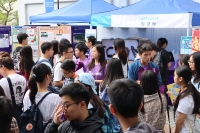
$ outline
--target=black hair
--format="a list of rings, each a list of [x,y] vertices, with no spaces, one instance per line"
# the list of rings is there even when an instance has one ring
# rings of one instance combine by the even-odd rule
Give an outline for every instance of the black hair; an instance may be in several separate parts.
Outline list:
[[[0,129],[1,133],[8,133],[8,131],[9,131],[11,127],[11,123],[14,112],[14,110],[11,100],[10,100],[4,96],[0,96]]]
[[[36,104],[35,101],[35,97],[38,91],[38,88],[36,82],[41,83],[43,83],[44,80],[47,75],[50,75],[51,77],[51,71],[50,67],[49,67],[46,65],[42,63],[41,64],[37,64],[32,70],[32,75],[30,76],[28,85],[30,89],[30,93],[29,94],[30,100],[32,104]]]
[[[152,48],[150,44],[146,42],[145,43],[138,45],[137,49],[138,47],[138,53],[141,54],[145,51],[152,51]]]
[[[88,107],[89,102],[91,97],[89,92],[87,88],[81,84],[77,83],[72,83],[62,88],[59,95],[60,97],[68,95],[66,96],[70,96],[70,97],[74,102],[78,102],[85,101],[85,102]]]
[[[3,88],[0,86],[0,96],[6,96]]]
[[[91,42],[92,44],[92,46],[94,46],[96,42],[96,38],[93,36],[89,36],[88,38],[88,42]]]
[[[166,43],[167,46],[168,44],[168,42],[166,38],[160,38],[157,40],[157,44],[159,48],[163,48],[161,47]]]
[[[27,39],[27,37],[30,37],[25,33],[19,33],[17,36],[17,37],[19,44],[22,44],[22,41]]]
[[[42,43],[40,47],[41,47],[41,50],[44,55],[46,51],[51,49],[52,47],[53,49],[53,46],[51,42],[45,42],[43,43]]]
[[[6,68],[9,70],[14,70],[14,64],[13,60],[9,57],[2,57],[4,58],[0,59],[0,67],[4,66]]]
[[[195,71],[194,72],[195,74],[194,83],[198,83],[200,80],[200,52],[196,52],[190,55],[193,57],[193,61],[195,66]]]
[[[52,40],[51,42],[53,46],[54,55],[59,54],[59,48],[58,45],[59,47],[59,42],[56,40]]]
[[[72,60],[66,60],[61,64],[61,68],[65,70],[66,71],[71,71],[75,72],[75,66],[76,66],[74,61]]]
[[[90,85],[89,85],[82,83],[86,88],[89,88],[89,91],[91,96],[90,103],[91,103],[93,107],[98,107],[99,109],[99,114],[98,114],[100,118],[104,118],[105,115],[103,114],[105,113],[103,107],[107,108],[107,107],[104,102],[100,99],[98,95],[94,94],[94,93]]]
[[[142,101],[143,101],[143,90],[141,86],[134,81],[133,80],[125,79],[119,79],[114,81],[109,85],[108,90],[108,96],[109,94],[111,104],[112,104],[117,112],[122,116],[126,118],[135,117],[138,115],[138,111]]]
[[[171,62],[174,62],[174,60],[175,62],[174,57],[172,52],[168,52],[171,58],[170,59]]]
[[[75,48],[77,48],[81,53],[83,50],[83,54],[87,54],[86,53],[88,49],[87,46],[83,43],[78,43]]]
[[[118,56],[124,66],[127,62],[128,54],[128,53],[125,46],[125,41],[123,39],[117,38],[114,40],[114,48],[118,55]]]
[[[68,39],[64,38],[60,40],[60,44],[64,44],[62,43],[66,44],[70,44],[70,41]]]
[[[159,50],[158,46],[154,43],[150,42],[150,44],[152,48],[152,50],[156,51],[157,53]]]
[[[104,69],[107,63],[106,59],[105,58],[105,53],[104,46],[100,44],[96,44],[98,45],[94,45],[93,48],[95,47],[99,54],[100,54],[99,57],[98,62],[100,63],[101,67],[99,71],[100,72]],[[88,68],[90,71],[93,67],[94,69],[95,63],[95,59],[91,59],[93,60],[88,64]]]
[[[163,104],[161,96],[159,89],[157,76],[156,73],[155,73],[151,70],[146,70],[148,71],[144,71],[141,76],[140,84],[144,91],[144,95],[152,95],[156,93],[158,93],[160,99],[161,105],[161,113],[163,113]]]
[[[180,100],[189,95],[191,95],[193,97],[194,103],[194,108],[192,112],[192,114],[199,114],[200,112],[200,94],[191,82],[190,82],[192,77],[192,73],[191,69],[187,66],[181,66],[179,67],[175,70],[175,71],[178,76],[178,77],[182,77],[186,84],[188,84],[186,89],[179,93],[179,94],[176,99],[174,106],[174,110],[175,112],[178,107],[179,103]]]
[[[100,88],[101,86],[100,91],[103,92],[103,91],[106,87],[108,85],[113,81],[117,80],[115,79],[120,79],[124,78],[124,76],[121,62],[120,60],[116,58],[112,58],[108,63],[108,65],[106,73],[104,78],[102,82],[101,83]]]
[[[66,43],[60,43],[59,49],[60,47],[60,53],[62,57],[63,53],[64,52],[68,52],[68,49],[71,48],[72,48],[72,44],[68,43],[70,44]]]
[[[187,66],[189,67],[189,65],[188,61],[190,57],[190,55],[188,54],[183,55],[180,59],[180,63],[182,64],[182,63]]]
[[[32,49],[29,45],[25,45],[27,46],[22,47],[20,54],[20,61],[19,66],[22,72],[29,72],[30,73],[32,68],[34,64],[33,58]]]

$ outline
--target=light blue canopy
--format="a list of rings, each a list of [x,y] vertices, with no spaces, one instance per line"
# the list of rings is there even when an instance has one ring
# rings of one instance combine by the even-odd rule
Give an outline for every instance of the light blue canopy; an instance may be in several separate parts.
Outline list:
[[[137,17],[134,16],[139,15],[147,15],[143,18],[147,18],[147,16],[152,16],[147,19],[150,19],[159,18],[155,15],[163,14],[167,16],[168,15],[168,22],[167,21],[163,22],[163,26],[162,28],[168,28],[164,23],[169,23],[173,19],[169,17],[171,15],[175,15],[172,17],[176,18],[178,16],[176,23],[179,22],[181,23],[181,18],[182,17],[183,20],[187,18],[188,18],[188,21],[192,21],[193,22],[188,22],[193,26],[200,26],[200,4],[196,3],[191,0],[141,0],[141,1],[126,7],[112,11],[105,12],[103,13],[93,14],[91,18],[91,25],[96,26],[100,26],[113,27],[113,21],[119,20],[121,23],[118,23],[120,28],[120,24],[124,25],[122,24],[121,19],[116,19],[117,16],[122,19],[123,15],[126,16],[130,15],[130,20],[133,22],[129,22],[130,24],[135,22],[134,21],[133,17],[137,18],[134,20],[141,18],[141,16]],[[161,18],[163,16],[159,16],[161,20]],[[157,17],[152,17],[154,15]],[[181,17],[178,14],[182,15]],[[187,17],[184,16],[188,15],[187,16]],[[129,25],[126,26],[129,27]],[[188,14],[191,13],[190,15]]]
[[[91,15],[97,13],[108,11],[112,10],[119,9],[119,8],[113,5],[108,3],[103,0],[79,0],[79,1],[75,3],[57,10],[47,13],[34,16],[30,16],[30,22],[35,23],[64,23],[62,24],[69,23],[90,23],[91,19]]]

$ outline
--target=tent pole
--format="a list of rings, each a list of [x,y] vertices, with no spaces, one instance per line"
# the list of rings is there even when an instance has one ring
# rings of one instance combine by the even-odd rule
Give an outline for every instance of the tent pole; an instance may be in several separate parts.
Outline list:
[[[57,7],[59,10],[59,0],[57,0]]]
[[[190,28],[187,28],[187,36],[189,36],[189,32]]]

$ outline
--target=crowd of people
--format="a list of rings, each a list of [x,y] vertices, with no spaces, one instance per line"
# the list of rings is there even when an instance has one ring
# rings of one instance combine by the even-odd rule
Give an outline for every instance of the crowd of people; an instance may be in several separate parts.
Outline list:
[[[130,63],[128,60],[128,53],[125,46],[125,41],[119,38],[115,39],[113,45],[115,53],[110,60],[106,60],[104,46],[97,44],[94,36],[89,36],[85,42],[76,44],[74,49],[69,40],[63,39],[59,42],[55,40],[41,44],[40,48],[41,54],[38,60],[34,63],[32,49],[28,44],[28,35],[25,33],[20,33],[17,37],[19,45],[13,52],[11,57],[9,53],[2,51],[0,53],[0,72],[1,76],[0,85],[0,133],[15,133],[32,131],[35,133],[127,133],[164,133],[164,128],[166,124],[166,111],[170,111],[168,107],[170,104],[174,107],[175,127],[171,132],[174,133],[190,133],[194,127],[196,115],[200,114],[200,52],[196,52],[190,55],[180,55],[177,61],[174,60],[172,53],[165,50],[168,44],[167,38],[158,38],[157,44],[149,42],[144,42],[138,45],[138,58]],[[23,116],[33,107],[38,108],[40,116],[42,120],[42,125],[33,124],[32,122],[26,123]],[[172,93],[167,90],[170,74],[173,78],[173,82],[181,87],[178,96],[173,101],[169,101],[169,97]],[[37,126],[41,127],[41,131]]]

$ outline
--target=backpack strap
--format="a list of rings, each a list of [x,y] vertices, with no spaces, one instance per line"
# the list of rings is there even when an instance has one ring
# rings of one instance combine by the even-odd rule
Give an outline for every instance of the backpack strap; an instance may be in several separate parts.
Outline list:
[[[47,59],[38,60],[40,59],[38,59],[35,64],[35,65],[38,64],[42,63],[43,62],[47,62],[51,64]]]
[[[95,125],[91,125],[85,128],[82,132],[83,133],[92,133],[97,129],[99,128],[100,130],[101,126],[100,124],[93,124]]]
[[[64,122],[61,128],[61,133],[65,133],[67,129],[68,125],[69,127],[70,121],[69,122],[68,120]]]
[[[12,83],[10,78],[8,77],[7,76],[7,80],[9,84],[10,92],[13,105],[16,106],[15,96],[14,93]]]
[[[37,107],[45,98],[45,97],[52,93],[53,92],[50,92],[46,93],[36,105]]]

